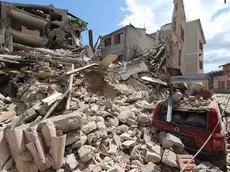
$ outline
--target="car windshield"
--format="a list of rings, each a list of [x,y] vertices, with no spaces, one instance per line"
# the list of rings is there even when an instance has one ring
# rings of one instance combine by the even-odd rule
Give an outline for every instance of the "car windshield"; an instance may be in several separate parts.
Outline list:
[[[208,123],[207,116],[207,112],[203,110],[199,111],[187,111],[173,110],[172,115],[172,122],[178,124],[190,125],[191,126],[200,128],[205,129],[207,129],[208,125],[206,124]],[[166,120],[167,112],[167,108],[162,108],[161,112],[160,119],[165,120]]]

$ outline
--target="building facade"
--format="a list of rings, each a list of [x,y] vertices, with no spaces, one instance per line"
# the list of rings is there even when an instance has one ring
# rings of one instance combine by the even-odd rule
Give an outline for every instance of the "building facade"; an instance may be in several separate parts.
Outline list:
[[[230,92],[230,63],[226,63],[228,64],[225,64],[219,67],[223,67],[223,74],[222,76],[218,76],[214,77],[214,90],[218,92]]]
[[[200,19],[198,19],[186,23],[186,50],[184,62],[185,62],[185,69],[184,74],[202,74],[204,71],[204,44],[206,44],[206,41],[202,27]]]
[[[161,29],[156,32],[150,35],[155,38],[156,47],[157,46],[163,41],[165,42],[167,47],[166,48],[167,55],[166,62],[167,67],[179,68],[183,74],[186,73],[185,63],[184,61],[186,46],[186,18],[184,8],[183,0],[174,0],[174,7],[173,12],[172,19],[171,23],[166,24],[161,27]]]
[[[167,37],[169,38],[166,42],[168,46],[167,50],[168,56],[169,57],[166,62],[168,67],[176,67],[180,69],[183,74],[185,73],[184,60],[186,46],[185,41],[186,43],[186,17],[185,13],[183,0],[174,0],[174,8],[172,18],[171,28],[172,30],[171,37]]]
[[[100,47],[102,50],[102,56],[106,56],[110,54],[117,55],[118,55],[120,61],[128,61],[132,59],[138,55],[142,52],[146,50],[148,50],[154,47],[155,43],[154,38],[147,34],[146,33],[146,29],[142,28],[137,28],[133,26],[131,24],[102,37],[101,38],[101,42]]]

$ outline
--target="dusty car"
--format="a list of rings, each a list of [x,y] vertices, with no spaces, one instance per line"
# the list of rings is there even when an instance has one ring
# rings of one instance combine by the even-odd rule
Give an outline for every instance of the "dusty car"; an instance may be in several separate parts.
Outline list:
[[[172,111],[172,118],[171,122],[166,122],[167,110],[167,102],[161,102],[155,107],[154,112],[152,117],[153,119],[153,124],[157,129],[157,131],[164,131],[172,134],[180,138],[185,146],[185,148],[189,153],[194,154],[198,151],[212,132],[218,121],[221,118],[220,122],[212,138],[208,142],[200,153],[198,159],[209,161],[215,165],[222,169],[225,167],[227,153],[226,146],[226,126],[224,122],[224,118],[221,117],[222,110],[220,106],[217,102],[212,102],[206,107],[196,108],[192,108],[174,107]]]

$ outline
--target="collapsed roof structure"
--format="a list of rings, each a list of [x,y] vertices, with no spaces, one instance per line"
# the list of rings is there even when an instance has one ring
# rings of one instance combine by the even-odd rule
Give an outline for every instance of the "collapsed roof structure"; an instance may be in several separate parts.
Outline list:
[[[87,28],[87,23],[79,18],[71,14],[66,10],[56,8],[52,5],[48,6],[34,5],[22,4],[14,3],[0,2],[0,8],[1,12],[0,19],[0,28],[1,26],[0,35],[0,48],[9,50],[13,52],[14,44],[18,44],[27,45],[35,47],[47,47],[52,49],[57,48],[73,48],[80,45],[80,41],[79,43],[80,33]]]

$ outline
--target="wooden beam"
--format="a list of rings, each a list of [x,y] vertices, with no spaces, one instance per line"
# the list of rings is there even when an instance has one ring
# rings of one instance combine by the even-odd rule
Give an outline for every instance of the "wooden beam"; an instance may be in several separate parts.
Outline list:
[[[70,106],[70,103],[72,95],[72,88],[73,82],[74,74],[72,74],[70,75],[69,84],[69,88],[70,92],[68,94],[66,106],[66,110],[69,110]],[[72,70],[74,70],[74,64],[72,64],[71,69]]]
[[[89,68],[93,66],[97,66],[98,64],[97,63],[93,63],[93,64],[86,65],[86,66],[75,69],[67,72],[66,75],[70,75],[78,72],[85,69]]]

